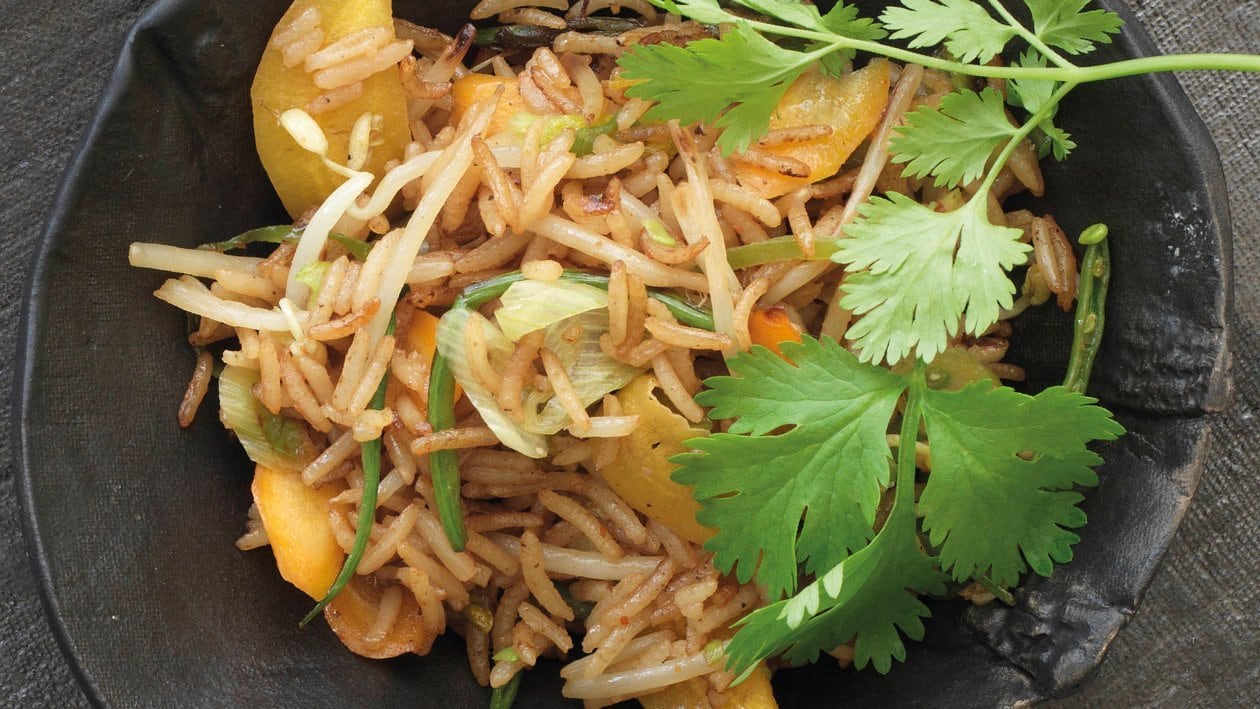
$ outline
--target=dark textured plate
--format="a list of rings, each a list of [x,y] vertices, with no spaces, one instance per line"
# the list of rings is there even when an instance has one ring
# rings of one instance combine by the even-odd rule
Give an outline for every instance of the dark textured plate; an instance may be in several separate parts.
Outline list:
[[[483,706],[487,693],[471,681],[458,641],[440,641],[430,656],[382,662],[362,660],[345,651],[322,623],[301,631],[295,625],[310,602],[280,579],[267,552],[238,553],[233,546],[249,502],[250,467],[210,414],[184,433],[175,426],[175,409],[192,363],[181,315],[149,295],[165,276],[127,267],[125,246],[134,239],[193,246],[283,218],[252,149],[248,94],[254,63],[287,0],[232,3],[162,0],[134,28],[64,186],[36,258],[25,319],[24,376],[15,412],[27,536],[52,622],[89,696],[113,705]],[[1131,433],[1103,450],[1102,485],[1083,503],[1090,519],[1072,562],[1048,579],[1028,578],[1014,608],[935,604],[926,639],[888,674],[842,672],[830,664],[778,674],[775,687],[784,707],[836,704],[1003,705],[1068,693],[1093,673],[1110,641],[1131,615],[1194,492],[1207,434],[1203,415],[1222,406],[1228,395],[1226,326],[1231,297],[1228,209],[1216,150],[1177,84],[1167,77],[1084,87],[1068,101],[1063,120],[1082,146],[1065,166],[1049,166],[1050,197],[1037,207],[1055,213],[1070,233],[1098,220],[1112,224],[1116,272],[1105,344],[1093,388]],[[1066,316],[1044,309],[1017,324],[1015,360],[1028,365],[1034,387],[1060,378],[1068,330]],[[451,30],[472,2],[399,0],[398,15]],[[1151,42],[1121,2],[1106,1],[1129,21],[1128,30],[1100,59],[1153,53]],[[560,704],[555,672],[529,672],[518,704],[525,708]]]

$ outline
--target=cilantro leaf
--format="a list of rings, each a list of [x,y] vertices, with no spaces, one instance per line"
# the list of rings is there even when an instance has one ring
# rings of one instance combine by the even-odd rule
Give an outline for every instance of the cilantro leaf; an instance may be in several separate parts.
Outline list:
[[[878,22],[871,18],[860,17],[858,7],[838,1],[822,18],[824,29],[837,35],[865,41],[878,41],[886,38],[888,34]],[[844,69],[844,62],[853,60],[856,51],[849,49],[845,49],[823,56],[819,61],[823,70],[835,76],[840,76]],[[807,52],[824,47],[823,43],[815,42],[807,45]]]
[[[685,124],[702,122],[724,130],[717,143],[725,154],[747,150],[749,144],[767,132],[770,119],[785,91],[815,59],[810,55],[779,47],[741,22],[719,39],[705,39],[689,43],[686,47],[662,44],[635,47],[618,59],[625,78],[643,80],[627,89],[627,95],[658,102],[644,115],[647,120],[665,121],[675,119]]]
[[[1043,109],[1053,98],[1053,94],[1061,84],[1055,81],[1032,79],[1014,79],[1007,82],[1008,92],[1008,102],[1015,106],[1021,107],[1031,114],[1035,114]],[[1063,161],[1076,145],[1070,135],[1055,125],[1054,117],[1057,112],[1057,105],[1049,117],[1037,126],[1045,135],[1049,143],[1048,147],[1058,161]],[[1034,67],[1043,68],[1048,65],[1047,58],[1032,50],[1028,50],[1020,55],[1014,65],[1022,67]]]
[[[669,13],[688,17],[698,22],[709,24],[719,24],[734,21],[737,17],[722,9],[716,0],[682,0],[678,2],[671,0],[649,0],[650,3]]]
[[[1014,29],[992,17],[985,9],[972,0],[901,0],[902,6],[889,7],[880,15],[880,20],[892,31],[892,39],[908,39],[910,48],[934,47],[944,43],[947,50],[961,61],[986,63],[1002,52],[1008,42],[1017,35]]]
[[[1071,547],[1079,538],[1072,530],[1085,524],[1086,516],[1076,505],[1083,497],[1072,487],[1097,485],[1097,477],[1091,468],[1103,460],[1086,446],[1092,440],[1113,440],[1125,431],[1106,410],[1095,405],[1096,400],[1058,386],[1032,396],[980,383],[955,392],[927,391],[922,408],[931,449],[932,470],[918,503],[932,545],[940,547],[942,565],[961,581],[983,573],[999,584],[1014,584],[1027,565],[1042,576],[1049,576],[1054,563],[1065,563],[1073,557]]]
[[[739,676],[766,658],[782,654],[792,663],[813,661],[821,653],[855,638],[855,664],[858,669],[872,663],[881,674],[890,670],[892,659],[904,660],[905,648],[900,635],[920,641],[925,631],[922,619],[931,613],[917,597],[918,593],[943,594],[946,576],[937,568],[936,560],[922,552],[916,536],[912,497],[904,505],[900,498],[874,541],[801,591],[797,596],[755,611],[743,620],[727,648],[728,667]]]
[[[703,505],[696,520],[719,531],[704,545],[716,554],[714,564],[726,573],[734,566],[740,582],[747,582],[754,574],[775,599],[795,589],[799,562],[815,574],[829,569],[869,541],[882,487],[888,484],[890,452],[886,438],[887,426],[906,379],[878,367],[863,364],[833,340],[805,338],[802,344],[783,343],[784,360],[760,346],[727,361],[732,375],[710,378],[696,400],[712,408],[712,418],[737,418],[730,431],[687,442],[694,451],[673,458],[679,466],[672,479],[694,487],[694,497]],[[780,433],[771,433],[787,425],[792,428]]]
[[[997,147],[1017,134],[1019,127],[1012,125],[1007,117],[1003,98],[995,89],[985,88],[981,93],[963,89],[943,96],[938,108],[923,106],[907,115],[904,124],[896,129],[890,145],[894,163],[907,165],[906,173],[915,177],[935,176],[935,185],[951,188],[974,181],[983,175],[990,159]]]
[[[1097,44],[1110,44],[1112,35],[1119,32],[1124,22],[1114,13],[1099,9],[1083,11],[1091,0],[1023,0],[1032,13],[1035,34],[1045,43],[1070,54],[1077,55],[1093,51]]]
[[[849,226],[833,260],[847,266],[849,274],[843,283],[843,306],[862,317],[849,329],[848,337],[856,343],[864,362],[898,362],[913,351],[926,362],[947,347],[948,338],[957,333],[961,319],[967,333],[980,334],[998,318],[1000,308],[1010,308],[1015,287],[1005,272],[1024,262],[1031,247],[1019,242],[1020,230],[992,225],[986,218],[987,200],[974,198],[957,211],[940,213],[901,194],[891,192],[887,198],[875,197],[860,209],[861,218]]]

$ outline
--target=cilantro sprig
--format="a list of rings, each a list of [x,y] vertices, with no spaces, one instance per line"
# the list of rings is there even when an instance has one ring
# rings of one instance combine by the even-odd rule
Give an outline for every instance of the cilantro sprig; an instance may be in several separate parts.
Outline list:
[[[945,580],[987,579],[1012,586],[1028,568],[1043,576],[1071,558],[1076,529],[1085,523],[1077,489],[1098,484],[1092,468],[1102,462],[1086,445],[1118,437],[1124,429],[1091,397],[1057,386],[1032,396],[980,381],[953,392],[930,389],[922,360],[908,376],[862,362],[832,340],[807,338],[801,343],[782,343],[785,360],[759,346],[728,361],[731,375],[708,379],[700,398],[714,417],[735,419],[728,432],[690,441],[693,451],[676,457],[675,481],[695,486],[700,522],[720,530],[705,546],[715,553],[714,565],[746,582],[754,574],[776,602],[747,616],[727,648],[728,668],[743,675],[763,659],[782,654],[791,662],[811,661],[819,653],[854,639],[857,667],[873,664],[882,673],[905,654],[902,636],[920,640],[928,610],[917,595],[943,593]],[[915,508],[915,445],[924,430],[932,463]],[[895,477],[889,476],[892,457],[886,435],[903,395]],[[891,487],[894,506],[880,525],[874,512],[880,497]],[[800,571],[816,578],[793,596]],[[922,548],[920,533],[925,534],[932,548]]]
[[[1005,272],[1026,262],[1027,249],[1014,242],[1010,230],[992,225],[987,218],[988,193],[1018,145],[1039,130],[1044,150],[1062,161],[1077,145],[1055,122],[1060,104],[1080,84],[1145,73],[1206,69],[1260,71],[1260,57],[1234,54],[1193,54],[1140,58],[1086,67],[1075,60],[1112,41],[1123,23],[1113,12],[1088,8],[1089,0],[1020,0],[1032,22],[1025,25],[1011,10],[1014,0],[904,0],[885,9],[878,19],[862,18],[853,6],[840,1],[824,15],[814,5],[794,0],[730,0],[729,4],[757,14],[749,17],[724,8],[717,0],[650,0],[663,9],[703,23],[727,26],[720,39],[705,39],[680,47],[661,44],[631,48],[619,60],[625,78],[637,81],[626,94],[656,102],[647,118],[703,122],[721,129],[717,144],[726,153],[742,151],[767,132],[770,120],[788,86],[814,65],[835,73],[841,59],[862,52],[964,76],[1008,80],[1005,98],[994,89],[956,91],[934,106],[910,112],[889,143],[893,158],[908,176],[929,179],[944,187],[968,186],[969,200],[955,212],[935,212],[900,194],[871,202],[845,231],[844,246],[833,258],[848,270],[843,306],[863,316],[849,334],[863,362],[894,362],[914,355],[929,362],[952,336],[984,332],[1010,304],[1014,287]],[[1018,42],[1025,48],[1009,67],[990,63]],[[1007,117],[1007,106],[1023,110],[1023,120],[1012,123]]]

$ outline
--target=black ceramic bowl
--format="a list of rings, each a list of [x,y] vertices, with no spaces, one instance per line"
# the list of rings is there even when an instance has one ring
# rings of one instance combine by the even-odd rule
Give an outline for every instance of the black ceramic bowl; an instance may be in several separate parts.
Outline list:
[[[26,311],[23,380],[16,411],[26,531],[53,624],[89,696],[101,703],[119,705],[484,706],[487,693],[471,681],[459,642],[445,638],[428,657],[369,662],[348,653],[321,623],[297,629],[310,601],[280,579],[267,552],[239,553],[233,546],[249,502],[250,465],[209,414],[186,432],[175,427],[175,409],[192,363],[182,315],[149,295],[165,276],[127,267],[125,246],[134,239],[192,246],[284,218],[253,151],[247,94],[256,59],[288,0],[238,2],[158,1],[131,34],[51,217],[37,258]],[[1176,83],[1167,77],[1126,80],[1082,88],[1067,102],[1062,119],[1081,147],[1066,165],[1048,165],[1049,197],[1035,207],[1054,213],[1071,233],[1100,220],[1112,225],[1115,274],[1105,344],[1092,387],[1130,431],[1121,441],[1103,447],[1102,485],[1083,503],[1090,519],[1072,562],[1049,578],[1027,577],[1013,607],[935,603],[927,635],[888,676],[841,671],[832,664],[778,674],[774,684],[783,706],[1004,704],[1066,694],[1092,674],[1111,639],[1131,616],[1195,489],[1205,437],[1204,413],[1220,407],[1227,393],[1226,319],[1230,305],[1229,234],[1225,189],[1214,146]],[[1027,365],[1036,388],[1060,378],[1068,333],[1066,316],[1043,309],[1019,321],[1013,359]],[[397,15],[452,30],[473,2],[456,0],[398,0]],[[525,708],[561,705],[555,672],[529,672],[518,703]],[[1099,59],[1152,53],[1152,44],[1120,1],[1103,1],[1130,21],[1123,35]]]

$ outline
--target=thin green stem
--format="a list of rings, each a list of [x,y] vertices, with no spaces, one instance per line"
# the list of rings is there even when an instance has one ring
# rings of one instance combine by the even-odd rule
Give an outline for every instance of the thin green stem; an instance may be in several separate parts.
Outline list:
[[[910,379],[905,408],[902,415],[898,448],[896,488],[894,500],[894,512],[900,509],[913,508],[914,500],[915,462],[916,445],[921,417],[923,395],[927,388],[926,365],[922,360],[916,360],[915,369]]]
[[[1027,120],[1007,143],[992,164],[980,188],[973,198],[973,202],[986,194],[993,185],[1001,171],[1021,142],[1026,138],[1042,123],[1053,116],[1058,106],[1067,95],[1077,87],[1076,83],[1068,82],[1059,87],[1041,109]]]
[[[740,18],[744,23],[764,33],[819,42],[826,46],[809,54],[813,56],[844,50],[855,50],[952,73],[984,78],[1009,79],[1036,79],[1081,84],[1144,74],[1182,71],[1205,70],[1260,72],[1260,55],[1230,54],[1190,54],[1168,55],[1126,60],[1094,66],[1042,67],[988,66],[958,62],[872,41],[854,39],[817,31]]]
[[[361,465],[363,472],[363,486],[354,541],[339,573],[324,596],[300,622],[299,627],[303,627],[316,617],[350,582],[366,550],[371,529],[375,521],[376,506],[381,467],[381,437],[361,442]],[[386,396],[388,377],[388,372],[381,379],[367,408],[374,410],[383,410]],[[393,334],[397,321],[391,316],[386,333]]]
[[[1010,12],[999,0],[989,0],[989,3],[994,9],[1021,38],[1028,42],[1030,46],[1036,49],[1056,65],[1064,69],[1075,69],[1074,65],[1042,41],[1040,37],[1026,27],[1016,18]]]

